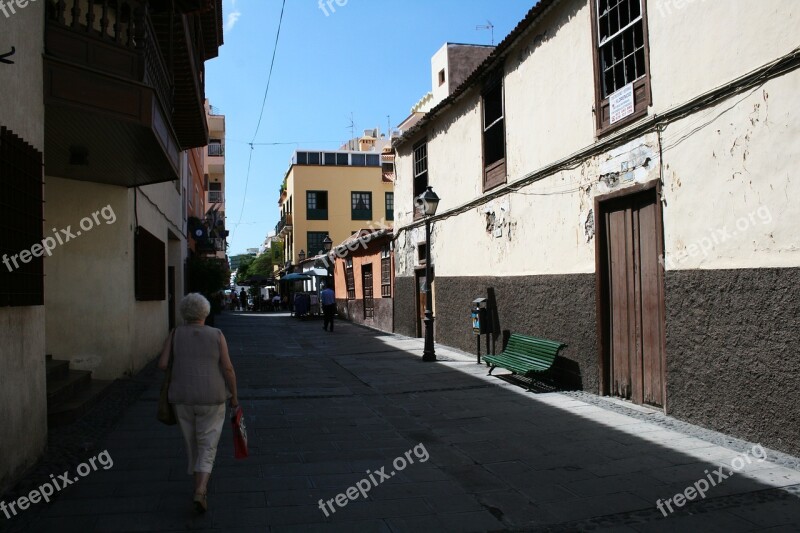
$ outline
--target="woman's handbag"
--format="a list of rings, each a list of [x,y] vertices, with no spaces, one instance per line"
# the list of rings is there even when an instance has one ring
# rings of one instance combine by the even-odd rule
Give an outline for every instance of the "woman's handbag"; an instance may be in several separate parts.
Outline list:
[[[171,381],[171,377],[174,355],[174,329],[170,339],[170,352],[168,366],[165,374],[165,378],[161,388],[158,406],[158,412],[157,417],[159,421],[167,425],[175,425],[177,421],[175,414],[173,405],[169,401],[168,394]]]
[[[249,457],[248,446],[248,441],[245,423],[243,413],[241,406],[237,406],[232,415],[231,420],[233,432],[234,444],[234,455],[235,459],[243,459]]]

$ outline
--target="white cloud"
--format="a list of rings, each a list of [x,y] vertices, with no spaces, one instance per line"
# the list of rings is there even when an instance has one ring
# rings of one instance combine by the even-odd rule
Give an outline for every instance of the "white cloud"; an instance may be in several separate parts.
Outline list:
[[[237,0],[230,0],[230,8],[231,12],[227,16],[227,20],[226,24],[225,31],[231,31],[240,18],[242,13],[236,8],[236,4]]]

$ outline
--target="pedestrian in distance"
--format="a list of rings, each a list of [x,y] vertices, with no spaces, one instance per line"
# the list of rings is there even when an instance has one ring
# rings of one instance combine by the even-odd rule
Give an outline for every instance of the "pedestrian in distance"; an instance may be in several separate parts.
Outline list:
[[[200,294],[192,293],[183,298],[180,305],[180,311],[185,323],[172,331],[164,345],[158,367],[166,371],[172,353],[172,371],[168,394],[170,404],[174,406],[176,418],[186,444],[188,459],[188,475],[194,475],[194,505],[197,513],[204,513],[208,507],[207,495],[209,478],[213,468],[219,440],[226,418],[226,400],[230,400],[231,409],[237,409],[238,403],[236,375],[230,358],[226,339],[220,330],[203,324],[210,311],[210,302]]]
[[[336,307],[335,294],[332,288],[326,287],[321,293],[320,297],[323,310],[324,320],[323,329],[327,331],[330,324],[330,332],[334,332],[334,318],[336,311]]]
[[[243,311],[247,311],[248,303],[248,296],[246,291],[243,287],[240,292],[239,297],[241,309]]]

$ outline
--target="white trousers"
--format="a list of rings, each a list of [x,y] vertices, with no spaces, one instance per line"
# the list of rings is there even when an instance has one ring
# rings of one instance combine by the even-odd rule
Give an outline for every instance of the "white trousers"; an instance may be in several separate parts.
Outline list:
[[[214,465],[218,444],[225,421],[226,407],[224,403],[216,405],[188,405],[178,404],[174,405],[177,420],[186,443],[188,459],[188,469],[187,473],[191,475],[196,472],[211,473]]]

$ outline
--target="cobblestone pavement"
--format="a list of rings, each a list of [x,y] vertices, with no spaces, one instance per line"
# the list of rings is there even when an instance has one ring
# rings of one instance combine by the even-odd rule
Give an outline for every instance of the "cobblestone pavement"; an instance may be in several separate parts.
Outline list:
[[[227,314],[217,321],[229,340],[249,429],[251,457],[243,461],[233,460],[231,430],[225,429],[210,487],[210,512],[196,517],[191,508],[191,479],[186,475],[183,445],[177,428],[162,426],[154,419],[160,376],[150,368],[114,391],[105,404],[70,429],[50,436],[50,455],[9,499],[42,482],[107,449],[115,465],[93,472],[62,491],[50,504],[38,503],[10,522],[0,513],[0,528],[17,531],[100,532],[137,531],[366,531],[703,531],[800,531],[800,472],[797,458],[769,451],[766,459],[754,445],[677,421],[646,409],[582,393],[529,393],[517,385],[490,376],[467,355],[438,346],[438,363],[421,363],[422,341],[380,333],[338,321],[336,333],[323,332],[320,321],[303,322],[285,315]],[[680,492],[694,501],[681,502]]]

